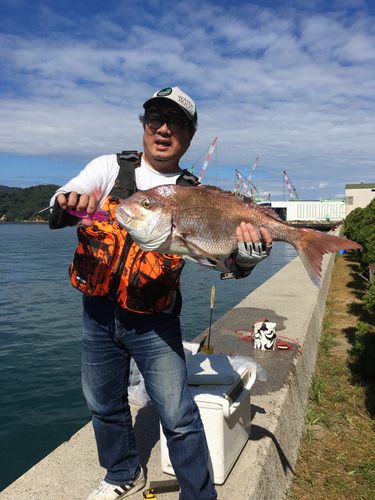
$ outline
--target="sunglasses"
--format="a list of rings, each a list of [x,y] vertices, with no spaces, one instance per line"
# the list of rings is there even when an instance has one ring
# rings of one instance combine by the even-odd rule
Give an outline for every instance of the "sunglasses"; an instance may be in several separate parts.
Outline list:
[[[171,116],[173,112],[169,114],[158,114],[153,112],[149,112],[149,113],[145,115],[145,119],[148,126],[152,129],[158,129],[166,124],[168,128],[171,132],[181,132],[184,126],[189,124],[189,122],[185,122],[177,118],[178,117]]]

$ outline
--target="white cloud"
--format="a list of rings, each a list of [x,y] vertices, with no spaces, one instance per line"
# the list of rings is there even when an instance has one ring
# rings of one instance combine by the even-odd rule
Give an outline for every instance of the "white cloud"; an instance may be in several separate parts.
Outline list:
[[[62,155],[73,159],[142,146],[138,116],[143,101],[157,89],[170,84],[179,86],[192,95],[198,104],[199,129],[184,162],[191,165],[218,135],[219,165],[227,166],[222,172],[223,182],[234,184],[233,165],[249,170],[256,156],[260,156],[259,164],[267,168],[268,177],[260,179],[262,187],[280,193],[279,182],[283,168],[291,174],[295,183],[317,192],[342,192],[344,182],[356,182],[356,174],[368,182],[373,181],[375,120],[374,109],[375,45],[374,18],[362,11],[349,18],[343,10],[324,14],[307,13],[290,8],[280,12],[250,4],[231,9],[210,3],[178,2],[164,10],[165,3],[154,1],[128,7],[125,14],[119,8],[115,15],[89,16],[77,19],[56,13],[45,6],[40,12],[44,30],[23,34],[2,34],[0,40],[0,57],[4,78],[0,130],[0,152],[51,157]],[[204,180],[212,179],[209,165]]]

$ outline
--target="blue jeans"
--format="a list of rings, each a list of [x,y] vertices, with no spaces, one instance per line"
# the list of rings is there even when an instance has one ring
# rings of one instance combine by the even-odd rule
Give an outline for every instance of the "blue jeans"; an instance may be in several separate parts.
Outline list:
[[[181,488],[180,500],[217,499],[208,471],[208,449],[199,411],[189,391],[186,378],[186,368],[182,344],[179,317],[167,313],[151,314],[140,314],[117,308],[112,302],[104,298],[83,296],[83,334],[82,379],[83,391],[89,408],[93,415],[93,424],[98,450],[100,464],[107,469],[106,482],[121,485],[131,482],[139,471],[139,457],[136,449],[131,416],[127,396],[131,356],[135,361],[144,378],[147,391],[159,415],[167,441],[171,461]]]

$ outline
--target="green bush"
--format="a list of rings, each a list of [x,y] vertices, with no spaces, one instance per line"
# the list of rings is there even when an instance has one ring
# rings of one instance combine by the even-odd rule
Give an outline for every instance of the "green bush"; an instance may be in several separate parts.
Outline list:
[[[363,250],[355,250],[355,258],[360,263],[359,270],[368,277],[370,276],[369,267],[371,264],[375,264],[375,199],[373,199],[368,206],[362,209],[358,208],[351,212],[345,220],[344,235],[362,245]],[[364,309],[370,314],[375,315],[375,283],[371,283],[367,294],[363,296],[363,301]]]
[[[363,299],[364,308],[368,313],[375,316],[375,283],[372,283],[369,289],[367,294],[363,296],[362,301]]]
[[[373,199],[368,206],[362,209],[358,208],[351,212],[347,217],[345,221],[344,234],[346,237],[360,244],[363,248],[363,250],[355,250],[355,259],[360,263],[360,271],[368,276],[369,266],[371,264],[375,264],[375,199]]]
[[[360,322],[357,323],[357,330],[355,333],[355,337],[354,344],[352,348],[352,353],[356,360],[357,370],[367,377],[372,378],[375,376],[375,330],[373,326],[368,324],[363,324]]]

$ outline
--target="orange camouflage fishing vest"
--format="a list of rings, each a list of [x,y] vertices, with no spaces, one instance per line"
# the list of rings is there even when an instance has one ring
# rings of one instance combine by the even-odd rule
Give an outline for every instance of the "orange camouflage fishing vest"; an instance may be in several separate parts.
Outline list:
[[[143,251],[131,238],[127,231],[119,225],[115,217],[115,210],[118,204],[137,190],[135,183],[135,170],[140,164],[141,153],[134,152],[124,152],[118,156],[118,162],[120,166],[119,177],[101,209],[110,211],[109,221],[102,222],[96,221],[92,227],[78,227],[78,246],[69,270],[71,284],[85,294],[103,296],[113,300],[119,307],[140,313],[158,313],[168,308],[172,302],[172,294],[175,290],[179,291],[179,279],[185,262],[180,256],[161,254]],[[191,186],[198,184],[197,178],[188,172],[184,170],[177,181],[178,184]]]

